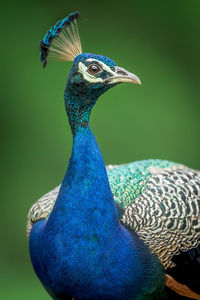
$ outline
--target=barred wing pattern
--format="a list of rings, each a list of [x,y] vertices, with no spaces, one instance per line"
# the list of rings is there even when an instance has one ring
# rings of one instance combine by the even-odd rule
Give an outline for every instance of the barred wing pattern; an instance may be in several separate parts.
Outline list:
[[[143,241],[149,246],[151,250],[159,259],[165,268],[173,267],[172,257],[182,251],[186,251],[197,246],[200,242],[200,172],[175,163],[163,160],[145,160],[123,165],[107,167],[110,185],[119,211],[119,215],[122,223],[131,229],[135,230]],[[29,236],[33,223],[41,219],[47,218],[51,212],[58,194],[60,185],[53,190],[42,197],[33,205],[28,214],[27,235]]]
[[[125,211],[122,217],[123,224],[135,230],[143,241],[148,245],[153,253],[159,258],[165,269],[174,265],[171,260],[173,256],[178,254],[182,251],[187,251],[190,249],[197,247],[200,242],[200,172],[184,167],[178,167],[174,170],[156,170],[157,174],[155,174],[149,179],[145,192],[135,199],[134,203],[126,207]]]

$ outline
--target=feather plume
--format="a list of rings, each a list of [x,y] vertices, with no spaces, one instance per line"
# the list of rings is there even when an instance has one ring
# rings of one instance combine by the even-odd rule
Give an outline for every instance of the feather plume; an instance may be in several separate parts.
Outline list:
[[[74,12],[65,18],[59,21],[53,26],[49,29],[44,38],[40,43],[40,58],[44,68],[47,63],[47,56],[49,55],[59,60],[68,61],[73,61],[76,56],[82,53],[82,49],[79,35],[77,23],[76,19],[80,16],[78,12]]]

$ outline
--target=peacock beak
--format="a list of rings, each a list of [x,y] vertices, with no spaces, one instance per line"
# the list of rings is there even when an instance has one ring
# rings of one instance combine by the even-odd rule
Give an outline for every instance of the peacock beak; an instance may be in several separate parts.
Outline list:
[[[111,77],[109,78],[110,84],[118,83],[123,82],[130,82],[135,83],[141,85],[141,81],[140,80],[136,75],[131,73],[124,69],[120,67],[116,66],[115,69],[114,73],[116,73]]]

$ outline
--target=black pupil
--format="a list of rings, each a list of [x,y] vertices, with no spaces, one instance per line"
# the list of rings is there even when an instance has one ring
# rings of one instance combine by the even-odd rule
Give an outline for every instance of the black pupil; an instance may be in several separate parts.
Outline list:
[[[96,74],[100,72],[100,67],[99,66],[95,64],[91,64],[88,69],[89,73],[94,74]]]

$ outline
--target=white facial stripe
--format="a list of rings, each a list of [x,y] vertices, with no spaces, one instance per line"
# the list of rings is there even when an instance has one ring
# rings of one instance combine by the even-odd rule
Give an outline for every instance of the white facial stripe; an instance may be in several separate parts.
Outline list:
[[[105,79],[104,81],[102,78],[96,77],[92,75],[87,72],[87,67],[81,62],[79,62],[78,66],[79,70],[78,70],[83,76],[83,78],[89,82],[93,83],[98,82],[103,82],[107,80]],[[116,75],[115,72],[112,71],[111,68],[104,63],[98,60],[91,58],[90,58],[85,61],[91,62],[89,61],[94,62],[92,61],[99,63],[97,64],[101,65],[102,69],[108,72],[112,75],[114,76]]]
[[[101,78],[96,77],[92,75],[87,72],[87,67],[81,62],[79,62],[78,68],[80,69],[78,70],[80,74],[81,73],[82,74],[84,79],[89,82],[93,83],[98,82],[103,82],[103,79]]]

